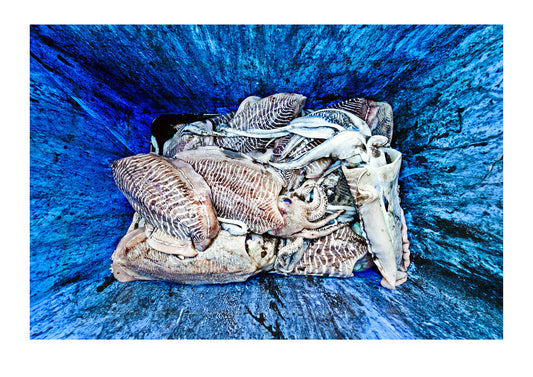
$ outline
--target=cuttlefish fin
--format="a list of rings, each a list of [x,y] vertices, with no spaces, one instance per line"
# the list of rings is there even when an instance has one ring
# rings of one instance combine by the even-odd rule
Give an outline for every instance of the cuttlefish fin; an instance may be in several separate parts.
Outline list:
[[[199,253],[192,245],[191,241],[188,241],[180,239],[153,227],[148,224],[145,229],[148,245],[154,249],[167,254],[172,254],[185,257],[194,257]]]

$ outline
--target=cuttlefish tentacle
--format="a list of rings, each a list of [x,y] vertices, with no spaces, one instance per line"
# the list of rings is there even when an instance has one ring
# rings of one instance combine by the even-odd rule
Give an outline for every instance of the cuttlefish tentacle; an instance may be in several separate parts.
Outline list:
[[[277,152],[275,155],[275,159],[271,160],[272,162],[281,163],[285,163],[299,159],[303,156],[307,154],[312,150],[317,147],[321,145],[324,141],[319,139],[314,139],[304,138],[302,141],[289,150],[286,146],[284,148],[283,143],[276,144]],[[284,152],[285,157],[282,159],[277,156],[281,156],[280,150]],[[295,137],[300,135],[294,135]],[[318,160],[314,160],[316,161],[320,160],[320,157]],[[285,151],[282,150],[285,149]]]
[[[313,112],[305,117],[298,118],[302,120],[307,118],[312,119],[324,119],[327,123],[336,125],[338,131],[351,130],[357,130],[366,137],[370,137],[372,134],[368,124],[364,119],[348,111],[341,109],[327,108],[325,109],[317,110]]]
[[[315,230],[323,227],[334,220],[344,212],[343,210],[338,211],[323,218],[326,211],[327,203],[327,198],[322,189],[312,181],[308,181],[292,195],[283,195],[278,198],[278,208],[284,219],[284,226],[272,229],[269,233],[281,237],[287,237],[305,230]],[[300,195],[307,196],[312,190],[315,196],[311,202],[307,202],[299,198]]]
[[[314,239],[327,236],[332,233],[349,225],[348,223],[337,223],[335,224],[329,225],[322,228],[316,229],[304,229],[301,231],[292,235],[295,237],[301,237],[307,239]],[[340,212],[336,216],[343,212],[339,211]]]
[[[242,235],[247,234],[249,230],[247,225],[242,221],[233,219],[229,219],[220,217],[216,217],[221,225],[222,229],[224,229],[228,231],[231,235]]]
[[[303,255],[305,249],[304,247],[304,241],[303,237],[298,237],[288,241],[288,243],[279,250],[277,257],[275,261],[274,266],[275,271],[281,273],[290,274]]]
[[[351,158],[359,154],[364,162],[368,160],[366,141],[363,135],[357,131],[344,131],[325,141],[310,151],[305,155],[298,159],[290,162],[282,163],[268,162],[272,166],[282,170],[291,169],[297,169],[302,168],[314,161],[324,157],[331,157],[337,159],[346,159]]]
[[[313,113],[304,117],[300,117],[295,119],[290,123],[288,127],[295,128],[303,128],[308,127],[315,128],[322,127],[331,128],[340,132],[345,131],[345,127],[333,122],[331,122],[326,119],[322,117],[315,116],[317,113]]]
[[[316,230],[325,226],[329,223],[335,220],[346,211],[344,209],[340,209],[318,221],[305,221],[304,224],[304,229]]]
[[[294,149],[298,147],[306,138],[304,136],[298,135],[293,135],[284,147],[278,159],[281,160],[285,159],[290,153]]]
[[[304,183],[296,192],[296,194],[305,197],[313,190],[313,200],[307,205],[305,209],[307,213],[307,219],[310,221],[314,221],[319,219],[323,217],[326,211],[327,203],[327,198],[325,193],[323,189],[313,181],[309,180]]]
[[[261,139],[270,139],[282,137],[288,135],[290,132],[278,129],[268,130],[257,130],[253,129],[249,130],[243,130],[227,127],[220,127],[219,130],[213,133],[214,136],[225,137],[241,137]]]

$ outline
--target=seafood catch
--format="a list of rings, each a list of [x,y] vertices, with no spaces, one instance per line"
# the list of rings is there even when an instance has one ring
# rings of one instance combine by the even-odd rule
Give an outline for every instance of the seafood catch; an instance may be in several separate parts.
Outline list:
[[[280,93],[263,98],[253,96],[245,99],[234,113],[222,114],[197,122],[175,125],[175,135],[167,140],[158,140],[163,150],[123,158],[110,164],[114,180],[135,211],[133,222],[113,254],[112,272],[120,282],[136,280],[164,280],[188,284],[218,284],[243,281],[260,272],[299,275],[351,277],[354,271],[375,267],[382,275],[382,286],[392,289],[406,281],[409,262],[409,244],[405,219],[400,205],[398,179],[402,154],[390,147],[393,126],[391,105],[359,98],[342,101],[323,109],[303,109],[307,97],[292,93]]]

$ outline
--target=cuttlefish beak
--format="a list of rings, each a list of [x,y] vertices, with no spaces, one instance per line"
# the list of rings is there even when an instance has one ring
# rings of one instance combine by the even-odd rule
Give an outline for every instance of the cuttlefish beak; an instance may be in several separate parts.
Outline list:
[[[404,281],[406,276],[402,261],[403,255],[402,232],[402,211],[400,204],[398,185],[398,178],[401,162],[401,153],[390,148],[381,148],[382,152],[387,154],[392,162],[383,164],[371,164],[358,168],[341,167],[347,180],[361,219],[362,229],[368,241],[370,251],[377,266],[383,277],[381,284],[386,287],[393,289]]]

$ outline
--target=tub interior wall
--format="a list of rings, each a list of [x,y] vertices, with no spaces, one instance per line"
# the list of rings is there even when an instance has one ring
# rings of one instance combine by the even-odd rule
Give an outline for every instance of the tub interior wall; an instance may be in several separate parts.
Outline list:
[[[122,25],[32,25],[30,31],[30,335],[32,339],[70,338],[198,338],[249,339],[282,338],[304,339],[361,338],[490,339],[503,337],[503,78],[503,29],[501,25]],[[379,286],[380,275],[372,271],[346,279],[267,275],[254,277],[244,284],[193,287],[161,282],[118,283],[110,280],[110,256],[131,221],[132,209],[112,181],[109,165],[114,159],[149,151],[151,121],[161,114],[209,114],[233,111],[249,95],[265,96],[278,92],[298,92],[308,97],[306,108],[321,108],[342,99],[364,97],[392,104],[395,124],[393,147],[404,154],[400,176],[401,198],[409,230],[412,260],[409,281],[392,292]]]

